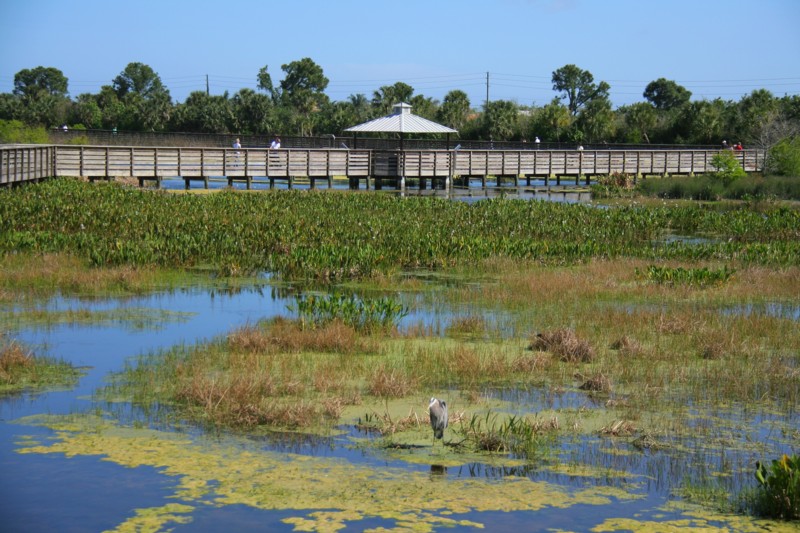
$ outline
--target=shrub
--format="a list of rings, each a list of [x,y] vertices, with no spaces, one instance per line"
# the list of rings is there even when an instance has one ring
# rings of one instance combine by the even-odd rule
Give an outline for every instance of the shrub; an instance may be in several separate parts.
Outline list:
[[[597,177],[597,183],[591,187],[593,196],[598,198],[603,197],[610,198],[623,196],[634,189],[634,181],[635,176],[632,174],[616,172],[611,174]]]
[[[785,176],[800,177],[800,136],[796,137],[783,139],[770,150],[768,161],[768,171],[775,174]]]
[[[773,460],[770,470],[760,462],[756,463],[756,470],[755,475],[760,487],[756,502],[756,511],[763,516],[788,520],[800,519],[800,455],[790,457],[784,454],[779,460]]]
[[[712,157],[710,165],[717,170],[711,175],[727,183],[731,182],[746,175],[746,173],[732,151],[724,150]]]
[[[5,120],[0,120],[0,142],[6,143],[37,144],[44,144],[49,143],[49,137],[47,131],[42,127],[35,127],[27,126],[21,122],[16,120],[7,121]]]

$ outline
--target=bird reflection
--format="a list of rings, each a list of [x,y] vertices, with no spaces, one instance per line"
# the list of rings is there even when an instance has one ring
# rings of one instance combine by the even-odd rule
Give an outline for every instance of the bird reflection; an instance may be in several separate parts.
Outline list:
[[[430,467],[430,474],[432,478],[435,477],[445,476],[447,472],[447,466],[432,464]]]

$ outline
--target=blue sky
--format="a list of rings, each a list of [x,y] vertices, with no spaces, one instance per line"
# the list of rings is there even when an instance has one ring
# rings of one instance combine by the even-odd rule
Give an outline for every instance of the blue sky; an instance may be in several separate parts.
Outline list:
[[[647,83],[664,76],[692,90],[693,98],[737,100],[754,89],[767,88],[777,96],[800,94],[800,0],[666,0],[408,0],[400,3],[381,0],[242,0],[225,2],[197,0],[1,0],[0,5],[0,92],[12,92],[14,75],[23,68],[58,67],[68,78],[71,97],[106,86],[131,62],[144,62],[157,72],[175,100],[182,102],[192,90],[205,90],[207,74],[212,95],[255,87],[258,70],[266,64],[276,86],[283,77],[282,65],[307,57],[319,64],[330,81],[327,93],[333,100],[345,100],[354,93],[371,97],[379,87],[402,81],[414,87],[416,93],[441,100],[449,90],[465,90],[476,109],[484,103],[488,71],[490,100],[507,99],[523,105],[545,105],[555,96],[550,79],[553,71],[571,62],[611,85],[611,101],[617,106],[643,100],[642,93]]]

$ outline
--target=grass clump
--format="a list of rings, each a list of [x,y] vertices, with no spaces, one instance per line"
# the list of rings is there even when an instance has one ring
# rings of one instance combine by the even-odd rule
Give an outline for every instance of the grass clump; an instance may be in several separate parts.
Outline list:
[[[542,333],[538,333],[532,340],[529,349],[534,350],[550,352],[559,357],[561,361],[568,362],[577,362],[581,363],[590,362],[595,358],[596,353],[594,349],[586,340],[579,338],[573,330],[564,328],[560,328],[550,331],[546,331]]]
[[[511,453],[519,457],[530,458],[545,453],[560,429],[560,424],[557,417],[547,418],[514,416],[502,417],[490,411],[482,415],[475,414],[467,421],[462,421],[457,431],[462,438],[462,442],[477,450],[498,453]]]
[[[8,340],[0,334],[0,394],[19,392],[23,390],[54,386],[71,386],[75,384],[82,372],[68,364],[45,357],[37,356],[17,342]]]

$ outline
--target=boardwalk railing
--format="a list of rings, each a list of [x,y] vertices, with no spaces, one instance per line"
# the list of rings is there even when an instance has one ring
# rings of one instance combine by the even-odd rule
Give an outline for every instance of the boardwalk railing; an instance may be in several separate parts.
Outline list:
[[[255,177],[274,179],[348,177],[357,184],[359,179],[390,179],[419,178],[444,179],[496,176],[501,177],[539,177],[588,176],[621,173],[636,175],[659,174],[699,174],[715,171],[711,163],[718,150],[602,150],[595,151],[561,150],[416,150],[394,151],[331,149],[282,149],[184,148],[49,145],[0,146],[0,186],[56,176],[76,176],[94,178],[135,177],[141,180],[180,177],[188,181],[222,175],[230,180],[250,180]],[[732,152],[746,172],[757,172],[763,169],[764,153],[758,149]]]
[[[55,147],[47,145],[17,145],[13,146],[0,146],[0,186],[39,180],[57,175],[55,164]]]

